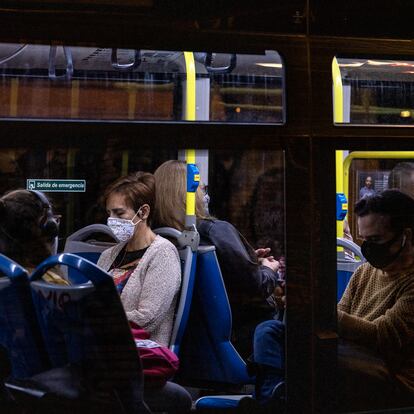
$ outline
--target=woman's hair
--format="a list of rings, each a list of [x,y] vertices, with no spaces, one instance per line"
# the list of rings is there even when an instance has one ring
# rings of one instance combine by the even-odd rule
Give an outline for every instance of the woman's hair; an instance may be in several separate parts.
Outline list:
[[[125,199],[125,203],[136,212],[137,212],[142,205],[147,204],[151,208],[147,220],[148,224],[150,227],[155,207],[156,194],[155,189],[155,178],[153,174],[139,171],[119,178],[107,187],[104,193],[104,203],[106,206],[107,199],[111,194],[116,193],[123,195]]]
[[[185,226],[186,202],[186,192],[187,170],[186,162],[177,160],[168,160],[158,167],[154,174],[156,182],[156,203],[154,220],[155,222],[155,227],[171,227],[182,231]],[[198,188],[196,194],[196,218],[208,218],[205,209],[202,191]]]
[[[34,193],[23,189],[19,189],[7,193],[0,198],[0,252],[25,267],[31,267],[37,265],[52,254],[52,243],[53,239],[57,234],[52,235],[45,231],[44,223],[51,214],[50,204],[46,209],[44,202]]]

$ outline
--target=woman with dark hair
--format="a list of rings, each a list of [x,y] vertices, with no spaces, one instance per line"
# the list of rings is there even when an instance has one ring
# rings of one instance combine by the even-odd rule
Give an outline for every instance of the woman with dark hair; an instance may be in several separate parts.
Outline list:
[[[121,296],[128,320],[134,323],[151,334],[151,339],[163,345],[168,347],[172,329],[175,305],[181,281],[181,273],[180,262],[177,250],[173,244],[160,236],[155,235],[150,226],[155,205],[155,178],[151,173],[137,172],[118,179],[106,189],[104,196],[108,217],[108,225],[113,231],[120,243],[102,253],[97,265],[111,274]]]
[[[51,205],[48,199],[44,194],[37,191],[31,191],[22,189],[18,189],[7,193],[0,198],[0,253],[1,253],[25,267],[29,272],[45,259],[51,255],[56,253],[57,245],[57,238],[59,230],[59,225],[57,217],[53,213]],[[67,281],[60,277],[53,271],[49,270],[42,279],[54,283],[67,284]]]

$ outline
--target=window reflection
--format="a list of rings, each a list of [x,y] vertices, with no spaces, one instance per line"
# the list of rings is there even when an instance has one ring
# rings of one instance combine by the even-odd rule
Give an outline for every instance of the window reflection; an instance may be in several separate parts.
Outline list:
[[[279,53],[272,51],[267,51],[261,55],[223,54],[217,53],[96,48],[63,46],[0,44],[0,117],[8,118],[53,119],[173,121],[200,121],[262,123],[284,123],[284,68]],[[194,116],[188,117],[188,111],[194,111]]]
[[[356,59],[348,58],[334,58],[333,65],[334,89],[334,108],[336,113],[335,123],[341,123],[383,125],[414,125],[414,103],[413,99],[414,83],[414,61],[396,60]]]

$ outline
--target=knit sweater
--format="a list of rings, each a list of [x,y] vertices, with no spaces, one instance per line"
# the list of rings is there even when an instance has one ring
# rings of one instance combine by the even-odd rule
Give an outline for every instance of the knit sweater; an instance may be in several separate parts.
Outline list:
[[[381,355],[398,381],[410,391],[414,391],[414,269],[392,276],[381,270],[375,268],[366,262],[356,270],[349,283],[342,298],[338,304],[338,332],[340,336],[371,349]]]
[[[160,236],[156,236],[155,240],[150,245],[126,283],[121,294],[121,299],[128,319],[143,328],[151,334],[151,339],[167,347],[171,336],[176,301],[181,281],[181,273],[180,260],[176,249],[173,244]],[[120,243],[102,253],[97,265],[107,272],[126,243]]]

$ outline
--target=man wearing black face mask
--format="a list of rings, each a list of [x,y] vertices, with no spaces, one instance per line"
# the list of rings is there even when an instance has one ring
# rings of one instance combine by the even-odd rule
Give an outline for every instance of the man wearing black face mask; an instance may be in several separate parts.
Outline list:
[[[350,402],[358,402],[358,408],[388,408],[406,404],[414,395],[414,203],[414,199],[397,190],[386,190],[382,194],[360,200],[355,207],[360,235],[364,240],[361,249],[368,262],[359,267],[354,274],[338,306],[338,332],[341,339],[338,351],[339,379],[341,390],[339,394],[339,405],[342,409]]]

